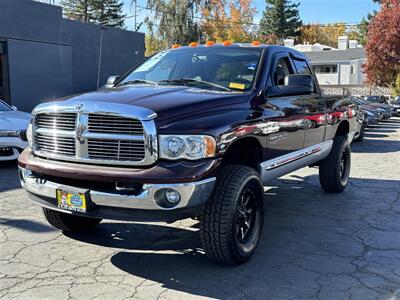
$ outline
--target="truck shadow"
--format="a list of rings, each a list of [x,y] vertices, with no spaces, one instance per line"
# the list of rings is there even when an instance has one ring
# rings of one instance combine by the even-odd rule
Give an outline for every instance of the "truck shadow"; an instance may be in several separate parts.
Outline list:
[[[372,217],[368,221],[386,231],[394,230],[400,231],[400,224],[396,221],[392,223],[378,223],[382,211],[394,209],[400,213],[400,207],[395,207],[399,191],[399,180],[351,179],[349,188],[343,194],[326,194],[320,189],[317,175],[305,176],[292,175],[272,182],[266,193],[265,210],[265,221],[262,238],[257,253],[248,263],[235,267],[221,266],[208,261],[200,244],[195,225],[189,228],[176,228],[164,225],[121,223],[105,223],[100,225],[98,230],[91,234],[67,234],[70,238],[92,244],[121,249],[109,259],[114,266],[127,273],[159,284],[164,288],[199,296],[211,297],[219,299],[256,298],[267,295],[271,298],[311,298],[321,287],[318,278],[325,276],[325,284],[332,289],[331,298],[335,298],[335,284],[338,290],[342,289],[343,281],[328,277],[334,272],[343,276],[353,276],[355,271],[353,261],[366,251],[356,230],[373,235],[374,230],[363,219],[368,214],[376,215],[376,220]],[[397,252],[393,252],[387,259],[376,273],[385,273],[392,263],[397,260]],[[362,289],[360,297],[366,299],[372,297],[369,289]],[[375,274],[370,274],[370,280],[374,279]],[[337,298],[342,297],[338,291]]]
[[[369,139],[371,138],[369,137],[378,137],[379,139],[380,135],[379,134],[375,135],[376,134],[366,134],[367,139],[365,140],[361,143],[352,143],[351,146],[352,152],[359,153],[388,153],[399,152],[400,150],[400,141],[396,140]],[[377,132],[375,133],[379,133],[381,132]]]

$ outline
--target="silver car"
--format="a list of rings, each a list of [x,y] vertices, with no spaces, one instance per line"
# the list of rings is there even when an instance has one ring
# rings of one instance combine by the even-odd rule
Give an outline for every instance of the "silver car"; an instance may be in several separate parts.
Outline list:
[[[12,107],[5,103],[4,101],[0,100],[0,161],[4,161],[13,160],[17,159],[21,151],[28,146],[26,131],[29,123],[31,119],[31,115],[28,113],[17,111],[16,107],[12,106]]]

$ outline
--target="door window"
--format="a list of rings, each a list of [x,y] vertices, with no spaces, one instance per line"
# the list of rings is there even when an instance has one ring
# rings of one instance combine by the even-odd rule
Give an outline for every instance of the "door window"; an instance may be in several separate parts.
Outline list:
[[[287,75],[294,74],[292,67],[288,58],[286,57],[282,57],[284,58],[279,59],[276,65],[275,69],[273,73],[273,78],[274,84],[278,86],[280,85],[284,85],[284,80]]]
[[[293,59],[294,64],[297,72],[297,74],[302,74],[311,75],[311,71],[306,61],[305,60]]]

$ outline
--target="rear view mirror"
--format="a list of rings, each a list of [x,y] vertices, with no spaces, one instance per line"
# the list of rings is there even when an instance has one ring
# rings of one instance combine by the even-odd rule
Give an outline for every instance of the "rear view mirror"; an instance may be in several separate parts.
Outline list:
[[[284,85],[273,86],[268,89],[267,94],[268,97],[291,96],[312,94],[314,91],[314,80],[312,75],[300,74],[295,74],[291,75],[287,75],[284,80]]]

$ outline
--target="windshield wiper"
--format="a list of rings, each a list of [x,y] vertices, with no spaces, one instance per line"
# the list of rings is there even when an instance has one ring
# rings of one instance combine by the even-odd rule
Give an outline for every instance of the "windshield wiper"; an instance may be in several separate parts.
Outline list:
[[[136,80],[131,80],[124,82],[121,83],[116,86],[120,86],[134,84],[144,84],[142,83],[146,84],[159,85],[156,82],[142,79],[134,79]]]
[[[166,84],[185,85],[185,86],[189,84],[195,84],[204,85],[216,88],[221,89],[225,91],[230,91],[232,90],[228,88],[220,85],[205,81],[189,78],[180,78],[182,79],[178,79],[162,80],[157,83],[161,84],[165,83]]]

